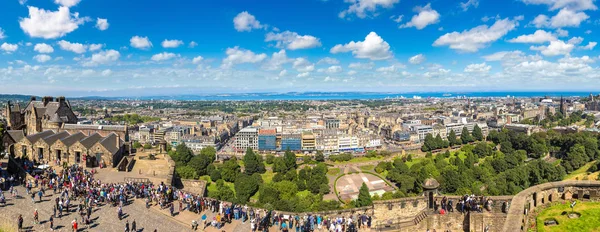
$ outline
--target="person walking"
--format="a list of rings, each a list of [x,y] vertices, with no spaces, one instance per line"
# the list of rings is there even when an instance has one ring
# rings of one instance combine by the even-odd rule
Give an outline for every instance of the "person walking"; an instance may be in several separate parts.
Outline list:
[[[131,225],[131,232],[137,232],[136,222],[135,219],[134,219]]]
[[[21,214],[19,214],[17,221],[18,219],[18,231],[22,231],[23,227],[23,218]]]
[[[50,230],[53,231],[54,229],[54,223],[53,225],[54,221],[54,215],[51,215],[48,221],[50,224]]]
[[[34,224],[39,224],[38,210],[36,209],[35,208],[34,215]]]
[[[125,226],[125,232],[130,232],[129,223],[129,222],[127,219]]]

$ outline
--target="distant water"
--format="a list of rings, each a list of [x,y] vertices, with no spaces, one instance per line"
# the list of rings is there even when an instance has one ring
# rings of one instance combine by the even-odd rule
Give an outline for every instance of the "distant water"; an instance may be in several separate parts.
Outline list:
[[[299,92],[297,93],[255,93],[233,94],[205,95],[191,95],[169,96],[156,96],[140,97],[136,99],[172,100],[194,100],[217,101],[239,101],[282,100],[367,100],[384,99],[405,98],[409,99],[418,98],[424,99],[429,98],[459,98],[463,97],[474,98],[499,97],[516,97],[520,98],[527,97],[542,97],[546,96],[555,97],[581,97],[588,96],[591,92],[445,92],[430,92],[426,93],[422,92],[404,93],[385,93],[363,92]],[[598,93],[592,92],[596,95]]]

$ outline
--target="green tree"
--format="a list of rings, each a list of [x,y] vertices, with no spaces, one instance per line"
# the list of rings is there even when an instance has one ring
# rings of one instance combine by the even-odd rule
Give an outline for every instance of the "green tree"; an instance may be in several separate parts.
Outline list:
[[[285,151],[284,155],[284,159],[286,167],[286,171],[288,170],[295,169],[297,168],[296,157],[296,155],[292,152],[291,152],[289,148]]]
[[[180,144],[176,146],[176,151],[173,153],[171,153],[171,157],[176,163],[176,165],[186,165],[193,157],[194,156],[192,150],[183,143]]]
[[[141,143],[139,141],[135,141],[133,144],[133,148],[138,149],[142,147]]]
[[[473,142],[473,138],[469,132],[466,126],[464,127],[463,128],[461,133],[461,137],[460,135],[463,144],[467,144],[468,143]]]
[[[363,183],[359,190],[359,193],[358,198],[356,201],[357,208],[358,207],[360,207],[372,205],[372,200],[370,195],[369,190],[366,184],[364,183]]]
[[[146,149],[151,149],[152,147],[153,146],[149,143],[145,143],[147,144],[144,144],[143,148]]]
[[[201,176],[209,174],[207,171],[207,167],[212,163],[212,160],[208,157],[204,155],[196,155],[198,156],[194,156],[188,163],[187,166],[191,167],[196,171],[199,176]]]
[[[215,182],[221,179],[221,174],[220,170],[215,168],[216,169],[211,170],[209,173],[210,177],[213,182]]]
[[[287,171],[287,168],[284,160],[282,157],[278,157],[274,159],[273,168],[273,172],[278,173],[283,173]]]
[[[271,154],[267,154],[266,157],[265,162],[268,164],[273,164],[275,159],[275,156]]]
[[[196,171],[192,167],[188,166],[179,166],[181,167],[176,167],[176,172],[180,178],[185,179],[198,179],[199,177],[199,176]]]
[[[325,160],[325,159],[324,155],[322,151],[317,151],[315,158],[316,161],[320,162],[324,162]]]
[[[238,175],[235,181],[235,186],[234,184],[237,201],[237,202],[241,204],[246,204],[252,195],[253,196],[258,190],[259,186],[259,182],[253,177],[246,174],[242,174]]]
[[[448,140],[450,146],[452,146],[460,144],[460,143],[457,142],[457,137],[455,132],[453,131],[455,130],[450,130],[450,132],[447,136],[447,140]]]
[[[202,148],[200,152],[200,155],[204,155],[210,158],[210,160],[214,162],[216,159],[216,152],[215,148],[211,146],[207,146],[207,147]]]
[[[236,158],[235,157],[231,159],[224,162],[220,170],[221,172],[222,179],[228,182],[234,182],[239,174],[240,174],[240,167],[238,163]]]
[[[478,142],[474,148],[473,148],[472,152],[480,158],[486,157],[491,155],[493,151],[491,147],[488,146],[487,142],[483,141],[482,142]]]
[[[264,173],[265,169],[264,164],[260,161],[258,155],[251,149],[253,148],[248,148],[244,157],[243,158],[244,163],[245,167],[245,170],[244,170],[247,175],[251,175],[255,173]]]
[[[478,125],[479,124],[475,124],[472,135],[474,140],[477,141],[484,141],[484,138],[483,133],[481,129]]]

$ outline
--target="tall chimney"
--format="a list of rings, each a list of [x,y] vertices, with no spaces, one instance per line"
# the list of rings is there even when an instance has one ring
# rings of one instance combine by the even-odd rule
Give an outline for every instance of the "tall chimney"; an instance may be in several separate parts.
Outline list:
[[[42,98],[43,105],[46,106],[48,103],[53,101],[53,97],[49,96],[46,96]]]

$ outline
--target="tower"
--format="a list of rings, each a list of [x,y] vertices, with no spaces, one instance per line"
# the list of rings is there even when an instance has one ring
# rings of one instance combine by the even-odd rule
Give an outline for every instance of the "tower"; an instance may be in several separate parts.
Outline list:
[[[561,114],[565,117],[566,117],[566,109],[565,100],[561,94],[560,105],[560,109],[559,109]]]

